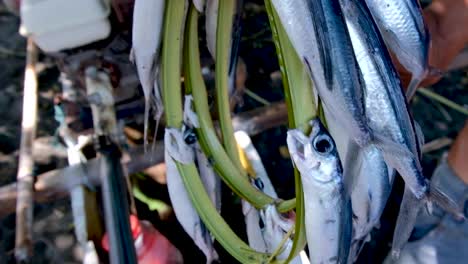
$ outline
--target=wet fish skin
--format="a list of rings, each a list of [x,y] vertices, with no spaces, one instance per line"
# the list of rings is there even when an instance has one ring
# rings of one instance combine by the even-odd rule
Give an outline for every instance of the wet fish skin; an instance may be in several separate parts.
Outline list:
[[[185,231],[193,240],[199,249],[203,252],[206,257],[206,263],[208,264],[218,259],[218,255],[214,247],[212,237],[200,218],[188,194],[180,174],[177,168],[174,160],[177,159],[178,161],[186,164],[194,161],[195,157],[194,149],[186,144],[181,133],[177,130],[173,128],[166,128],[164,137],[165,147],[165,161],[167,169],[167,185],[170,199],[177,219]]]
[[[206,12],[205,25],[207,47],[209,51],[213,58],[215,58],[216,54],[216,43],[217,21],[219,4],[219,0],[207,0],[205,14]]]
[[[391,192],[393,182],[389,180],[392,178],[393,170],[389,170],[379,150],[373,146],[366,149],[363,149],[361,170],[360,168],[355,190],[351,193],[351,197],[353,212],[353,224],[354,230],[353,235],[353,239],[364,239],[374,227],[378,225],[381,216]]]
[[[286,234],[293,225],[293,221],[283,217],[278,213],[274,205],[269,205],[267,208],[260,211],[255,208],[249,203],[242,199],[242,210],[244,215],[248,240],[250,246],[257,251],[262,252],[271,253],[275,251],[278,247]],[[238,146],[242,148],[256,174],[256,181],[261,181],[261,187],[257,187],[265,193],[274,198],[278,198],[277,194],[269,178],[260,156],[254,146],[249,136],[246,132],[242,131],[236,131],[234,135],[237,142]],[[289,238],[283,247],[282,252],[276,258],[285,260],[289,255],[293,244]],[[309,262],[307,256],[298,256],[291,260],[290,264],[305,264]],[[260,219],[264,225],[263,229],[260,226]],[[306,255],[302,250],[300,254]]]
[[[352,222],[353,226],[353,236],[349,256],[349,263],[354,262],[365,242],[369,241],[369,232],[379,223],[380,217],[386,205],[393,183],[395,171],[387,166],[380,151],[376,147],[371,145],[364,148],[359,148],[339,126],[333,118],[327,118],[328,129],[336,144],[339,155],[341,158],[344,169],[344,181],[346,193],[350,193],[351,199],[353,218]],[[331,116],[325,110],[325,117]],[[352,178],[351,180],[346,178]]]
[[[407,91],[407,97],[410,98],[414,93],[417,86],[427,73],[429,68],[428,61],[430,42],[430,36],[424,21],[421,8],[418,0],[366,0],[368,6],[374,18],[387,45],[393,52],[404,67],[412,73],[412,78]]]
[[[426,196],[428,191],[428,186],[419,161],[419,150],[413,122],[408,110],[398,75],[391,61],[390,56],[376,27],[364,0],[340,0],[345,12],[347,24],[353,46],[364,81],[366,116],[374,138],[373,144],[382,151],[382,155],[389,166],[396,169],[403,177],[407,185],[412,191],[416,197],[420,199]]]
[[[301,173],[301,178],[304,190],[306,231],[311,263],[346,263],[351,239],[351,205],[349,199],[345,194],[343,182],[343,172],[334,141],[317,118],[311,121],[312,131],[310,135],[306,136],[299,130],[289,130],[287,136],[287,143],[294,164]]]
[[[154,104],[156,112],[156,118],[160,118],[163,110],[163,106],[158,85],[157,74],[159,62],[159,53],[161,42],[165,4],[165,0],[136,0],[134,7],[132,31],[132,50],[130,58],[135,64],[137,69],[137,73],[143,89],[145,100],[144,129],[144,141],[147,145],[148,135],[148,122],[150,106]],[[149,34],[148,30],[152,30]]]
[[[194,5],[198,12],[202,13],[204,12],[205,4],[205,0],[194,0],[192,1]]]
[[[361,79],[344,20],[338,0],[298,0],[292,1],[272,0],[273,5],[295,49],[306,65],[311,75],[314,84],[325,106],[333,116],[358,144],[362,146],[367,144],[371,140],[370,131],[365,120],[363,96],[361,86]]]
[[[416,219],[418,209],[427,201],[433,201],[448,211],[460,217],[460,208],[446,195],[434,188],[429,189],[428,180],[424,177],[419,160],[421,154],[418,142],[422,140],[421,136],[417,136],[414,124],[409,113],[398,76],[376,26],[371,18],[370,12],[363,0],[340,0],[347,16],[347,24],[360,69],[365,80],[366,106],[366,115],[368,119],[369,125],[373,132],[374,144],[381,152],[388,166],[396,169],[405,181],[405,198],[402,202],[400,213],[398,217],[393,244],[395,255],[408,239]]]

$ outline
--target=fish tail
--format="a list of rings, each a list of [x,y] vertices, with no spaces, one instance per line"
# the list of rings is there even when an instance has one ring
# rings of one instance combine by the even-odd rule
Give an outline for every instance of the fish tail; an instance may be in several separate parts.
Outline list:
[[[151,155],[151,161],[153,161],[152,159],[153,159],[155,152],[156,140],[159,126],[160,120],[162,116],[162,111],[157,110],[155,116],[155,121],[156,121],[154,134],[151,151],[152,151]],[[147,119],[144,120],[147,121]],[[146,133],[146,128],[145,131]],[[146,143],[146,140],[145,141]]]
[[[370,241],[370,234],[368,234],[368,236],[362,239],[354,241],[351,246],[350,252],[347,263],[354,263],[356,262],[366,243],[366,242]]]
[[[400,255],[402,249],[408,240],[415,225],[418,213],[420,209],[423,205],[426,199],[418,199],[406,185],[405,187],[402,202],[401,202],[399,214],[397,220],[392,243],[392,248],[391,255],[394,260],[398,259]]]
[[[147,153],[148,139],[149,119],[150,102],[149,98],[145,98],[145,102],[144,117],[144,133],[143,137],[144,145],[144,153]]]
[[[428,196],[428,200],[431,204],[433,202],[445,211],[453,215],[456,219],[460,220],[464,220],[466,219],[462,211],[462,210],[455,201],[453,201],[450,197],[437,187],[430,185]]]
[[[412,79],[411,79],[406,91],[406,98],[408,102],[410,101],[419,85],[422,80],[422,77],[426,74],[421,74],[417,75],[413,74]]]

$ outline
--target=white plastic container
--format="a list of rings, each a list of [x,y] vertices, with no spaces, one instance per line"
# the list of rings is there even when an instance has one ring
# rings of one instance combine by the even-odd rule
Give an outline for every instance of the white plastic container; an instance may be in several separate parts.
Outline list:
[[[110,11],[110,5],[109,0],[22,0],[20,10],[22,23],[21,34],[32,36],[39,47],[46,52],[56,52],[61,50],[73,48],[88,44],[105,38],[109,35],[111,28],[108,18]]]

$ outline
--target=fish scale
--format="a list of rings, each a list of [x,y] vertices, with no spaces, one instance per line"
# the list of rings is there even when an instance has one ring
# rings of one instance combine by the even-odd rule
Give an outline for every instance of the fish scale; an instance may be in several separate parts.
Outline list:
[[[444,194],[434,188],[429,189],[429,183],[423,174],[419,159],[420,155],[415,127],[408,110],[398,76],[386,49],[368,8],[363,0],[340,0],[346,15],[347,23],[354,49],[357,54],[368,54],[366,58],[357,60],[365,81],[366,107],[366,114],[370,126],[376,139],[374,144],[382,153],[387,165],[397,170],[405,181],[406,185],[404,199],[401,205],[400,213],[398,217],[393,244],[393,252],[398,253],[409,237],[415,222],[418,210],[426,201],[433,201],[449,212],[460,215],[458,206]]]
[[[412,79],[408,87],[407,94],[408,99],[414,94],[416,88],[419,83],[429,71],[428,61],[430,37],[424,23],[421,9],[417,0],[365,0],[374,18],[387,45],[397,57],[399,61],[406,69],[412,73]]]
[[[315,87],[324,105],[338,122],[342,128],[350,133],[352,138],[360,145],[366,145],[371,139],[370,131],[365,120],[364,109],[364,104],[361,86],[361,77],[357,65],[341,10],[337,0],[298,0],[294,1],[272,0],[273,5],[278,14],[287,34],[291,41],[295,50],[306,65],[313,81]]]

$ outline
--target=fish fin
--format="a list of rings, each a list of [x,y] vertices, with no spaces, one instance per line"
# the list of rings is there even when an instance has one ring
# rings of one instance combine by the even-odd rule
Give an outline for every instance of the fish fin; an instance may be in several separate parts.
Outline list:
[[[418,199],[406,185],[405,188],[402,201],[400,206],[400,210],[397,219],[392,244],[391,258],[396,261],[399,257],[403,247],[407,242],[410,236],[415,225],[418,214],[420,209],[424,203],[425,199]]]
[[[131,63],[136,64],[136,60],[134,48],[132,47],[130,51],[129,58],[130,62],[133,62]]]
[[[373,135],[373,139],[371,143],[373,144],[384,153],[391,153],[394,155],[398,155],[407,157],[411,157],[415,155],[409,150],[403,147],[399,144],[393,141],[388,139],[383,136],[378,135],[377,136],[375,132]]]
[[[430,188],[429,187],[428,200],[431,204],[433,202],[445,211],[453,215],[456,219],[460,220],[464,220],[466,219],[462,210],[457,204],[455,201],[454,201],[447,195],[441,190],[435,186],[431,184],[429,184]]]
[[[420,153],[420,157],[418,158],[422,158],[422,154],[421,150],[425,142],[425,139],[423,131],[420,125],[415,121],[414,120],[414,125],[415,135],[417,140],[418,146],[418,153]]]
[[[144,143],[143,141],[144,147],[144,153],[147,153],[148,141],[149,120],[149,118],[150,102],[149,97],[147,98],[145,98],[144,115],[144,133],[143,137]],[[156,140],[154,140],[153,145],[155,141]]]
[[[408,102],[410,101],[419,85],[422,80],[423,75],[425,75],[426,74],[415,76],[415,74],[414,73],[406,90],[406,98]]]
[[[371,236],[369,233],[367,236],[360,240],[354,241],[351,246],[350,252],[347,263],[355,263],[357,260],[360,254],[364,248],[365,244],[371,240]]]
[[[363,150],[359,148],[359,146],[353,140],[349,140],[348,148],[344,158],[344,175],[343,179],[345,192],[346,193],[346,197],[350,197],[351,193],[354,189],[357,180],[356,179],[363,164],[363,160],[362,156],[363,154]]]
[[[160,120],[162,116],[162,112],[157,112],[155,116],[155,121],[156,121],[154,134],[153,138],[152,147],[152,157],[154,157],[155,156],[156,142],[157,135],[159,127]],[[152,159],[151,157],[151,161],[153,161]],[[145,121],[147,120],[146,118]],[[146,128],[145,131],[146,133]]]

